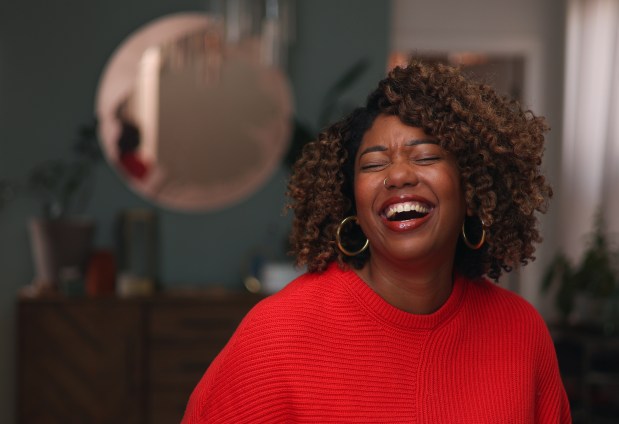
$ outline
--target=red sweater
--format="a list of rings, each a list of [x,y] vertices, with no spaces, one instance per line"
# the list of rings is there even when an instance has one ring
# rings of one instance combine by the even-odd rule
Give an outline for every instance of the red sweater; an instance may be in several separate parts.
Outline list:
[[[475,281],[457,277],[450,297],[437,312],[427,315],[417,315],[404,312],[388,304],[352,271],[343,271],[335,263],[323,274],[306,274],[256,306],[245,318],[227,345],[211,365],[195,389],[188,404],[182,423],[450,423],[570,423],[569,407],[560,376],[553,344],[544,322],[534,308],[520,297],[485,280]]]

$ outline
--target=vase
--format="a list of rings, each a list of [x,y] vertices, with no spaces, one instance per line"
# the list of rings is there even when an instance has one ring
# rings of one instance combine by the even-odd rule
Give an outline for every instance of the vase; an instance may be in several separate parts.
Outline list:
[[[93,249],[95,229],[95,221],[83,218],[46,219],[32,218],[29,223],[32,253],[35,267],[35,275],[33,284],[37,289],[46,290],[57,290],[63,273],[83,278],[87,264]]]

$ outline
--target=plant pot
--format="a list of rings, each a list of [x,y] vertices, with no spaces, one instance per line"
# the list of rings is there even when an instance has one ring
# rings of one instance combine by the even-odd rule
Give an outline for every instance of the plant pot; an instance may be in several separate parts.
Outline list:
[[[77,271],[80,276],[84,276],[86,266],[92,252],[95,229],[94,220],[78,218],[67,218],[50,220],[46,219],[32,218],[29,224],[32,251],[35,269],[34,285],[39,289],[57,289],[63,271],[70,271],[73,276]]]

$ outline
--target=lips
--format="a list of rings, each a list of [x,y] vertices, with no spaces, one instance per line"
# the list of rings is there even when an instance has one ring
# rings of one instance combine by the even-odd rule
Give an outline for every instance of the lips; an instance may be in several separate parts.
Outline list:
[[[386,225],[394,230],[401,231],[415,228],[424,223],[428,218],[434,208],[434,204],[426,199],[414,196],[399,196],[401,197],[391,198],[383,204],[380,214]]]

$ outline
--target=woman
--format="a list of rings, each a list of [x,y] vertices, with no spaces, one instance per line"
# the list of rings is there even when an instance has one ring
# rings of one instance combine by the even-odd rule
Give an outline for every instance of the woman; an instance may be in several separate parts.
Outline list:
[[[483,278],[498,279],[502,272],[533,259],[534,243],[541,241],[534,212],[544,212],[551,191],[540,171],[545,125],[543,120],[495,94],[491,88],[466,81],[455,68],[418,63],[392,70],[369,97],[366,105],[325,131],[317,141],[308,145],[295,166],[288,190],[295,215],[291,239],[298,263],[310,271],[252,309],[198,385],[188,404],[184,422],[235,423],[559,423],[570,422],[570,412],[558,368],[553,344],[543,320],[527,302]]]

